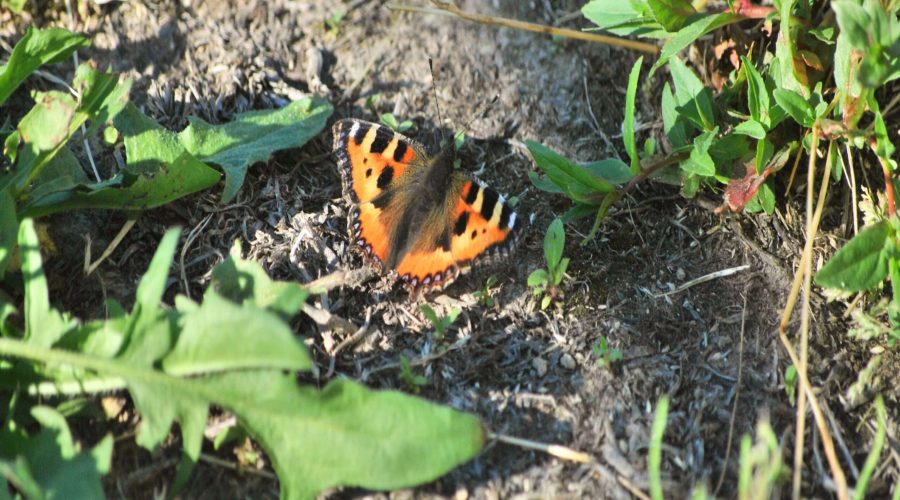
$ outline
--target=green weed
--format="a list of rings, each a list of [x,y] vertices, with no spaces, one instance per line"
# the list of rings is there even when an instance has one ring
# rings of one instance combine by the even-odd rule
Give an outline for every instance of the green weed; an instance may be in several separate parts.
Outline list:
[[[413,122],[409,120],[405,120],[399,123],[397,119],[393,114],[389,113],[384,113],[380,115],[380,119],[381,123],[385,125],[398,132],[402,133],[408,130],[413,127]]]
[[[597,366],[610,368],[612,364],[622,359],[622,353],[619,349],[611,348],[609,346],[607,337],[604,336],[600,338],[598,343],[591,348],[593,353],[597,358]]]
[[[297,283],[272,281],[258,264],[241,259],[238,244],[227,259],[213,270],[211,282],[200,303],[179,294],[170,308],[160,306],[181,231],[167,231],[139,285],[131,312],[110,299],[107,318],[82,322],[51,307],[36,233],[31,219],[25,219],[18,232],[25,289],[25,306],[14,306],[0,295],[0,381],[8,381],[0,390],[0,400],[8,402],[7,422],[0,430],[4,446],[0,453],[0,464],[8,464],[2,486],[39,498],[69,482],[87,497],[100,497],[100,476],[108,472],[113,441],[109,436],[89,452],[77,454],[61,415],[35,405],[37,399],[127,389],[142,420],[136,436],[136,443],[152,451],[167,439],[175,422],[179,424],[184,450],[186,472],[198,460],[211,404],[236,415],[241,429],[220,440],[249,435],[265,450],[280,480],[283,498],[310,497],[323,489],[346,483],[374,489],[391,489],[428,481],[475,455],[485,442],[481,423],[474,417],[394,391],[372,391],[349,379],[336,379],[321,389],[298,386],[295,372],[311,370],[312,363],[306,346],[287,324],[303,306],[308,292]],[[25,406],[45,430],[29,436],[22,429],[36,428],[20,417]],[[408,380],[416,387],[425,382],[414,376]],[[324,461],[335,465],[324,470],[317,465]],[[254,449],[243,455],[251,461]],[[17,313],[25,322],[12,320]]]
[[[450,326],[455,322],[461,311],[459,307],[454,307],[447,316],[438,316],[436,312],[427,304],[423,304],[419,307],[421,311],[432,324],[434,328],[434,338],[436,342],[441,342],[444,338]]]
[[[569,258],[563,258],[562,255],[565,244],[565,233],[562,221],[557,218],[550,225],[545,236],[543,247],[547,269],[537,269],[530,274],[527,281],[528,286],[532,288],[535,296],[542,296],[540,308],[545,309],[552,303],[561,299],[563,295],[560,285],[564,276],[569,263]]]

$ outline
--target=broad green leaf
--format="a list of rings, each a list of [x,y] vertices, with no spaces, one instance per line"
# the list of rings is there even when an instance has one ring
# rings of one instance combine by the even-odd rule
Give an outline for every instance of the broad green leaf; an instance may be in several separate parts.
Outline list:
[[[84,120],[90,120],[91,122],[85,133],[85,137],[90,137],[103,125],[114,119],[128,103],[128,95],[132,82],[129,78],[121,84],[118,83],[119,75],[114,73],[106,73],[92,69],[88,64],[82,64],[77,68],[73,86],[81,92],[77,110],[85,115]]]
[[[881,283],[888,274],[888,263],[891,258],[898,258],[891,253],[889,242],[890,233],[889,222],[882,221],[865,228],[843,246],[822,268],[815,276],[816,283],[825,287],[838,289],[849,292],[868,290]]]
[[[861,4],[854,0],[836,0],[829,3],[834,12],[841,35],[845,36],[847,41],[852,47],[864,52],[867,50],[870,44],[870,37],[869,33],[873,24],[871,19],[866,11]]]
[[[617,0],[592,0],[583,6],[581,10],[582,14],[589,20],[601,28],[606,28],[611,27],[639,19],[642,15],[633,7],[632,2]]]
[[[53,91],[37,95],[38,101],[18,124],[17,131],[22,144],[19,151],[15,170],[0,179],[0,191],[11,186],[18,192],[22,190],[30,179],[39,172],[41,166],[55,154],[68,140],[70,128],[74,119],[77,105],[70,95],[60,92]]]
[[[757,142],[755,157],[755,169],[757,174],[761,175],[768,163],[774,155],[775,151],[775,146],[771,141],[764,139]]]
[[[778,84],[779,88],[797,93],[805,99],[809,97],[810,90],[804,64],[795,51],[798,44],[793,38],[794,30],[792,24],[796,18],[792,15],[794,5],[796,0],[775,0],[774,4],[778,12],[780,20],[779,32],[776,42],[776,52],[773,64],[777,66]]]
[[[268,160],[272,153],[277,150],[300,147],[322,130],[332,112],[332,106],[326,101],[315,98],[306,98],[293,102],[281,109],[256,111],[237,114],[232,122],[216,127],[196,117],[189,117],[190,125],[177,136],[186,149],[200,160],[220,165],[225,173],[225,185],[221,201],[226,203],[233,199],[242,183],[248,167],[255,163]]]
[[[237,305],[211,290],[205,294],[203,302],[199,309],[185,316],[183,326],[173,350],[163,359],[162,366],[167,373],[180,376],[229,370],[255,368],[276,368],[288,370],[306,370],[313,367],[304,345],[293,334],[289,326],[274,313],[257,307],[251,302]],[[255,340],[248,342],[248,332],[255,332]]]
[[[766,214],[770,215],[774,213],[775,205],[775,193],[769,185],[768,183],[762,183],[753,198],[747,204],[744,208],[745,211],[749,213],[755,213],[761,211],[765,211]]]
[[[684,124],[679,115],[677,109],[677,103],[671,88],[669,82],[665,82],[662,92],[661,105],[664,129],[667,136],[673,147],[678,148],[687,144],[688,142]]]
[[[529,172],[528,176],[534,186],[538,189],[545,192],[556,194],[566,194],[566,191],[561,188],[547,177],[542,177],[534,172]]]
[[[550,149],[534,141],[526,141],[526,145],[531,153],[536,164],[546,174],[549,179],[575,201],[596,204],[600,194],[612,192],[615,188],[612,183],[595,175],[580,165],[574,163]]]
[[[710,89],[704,86],[695,73],[677,57],[672,59],[669,65],[675,88],[675,98],[678,115],[691,122],[700,130],[709,130],[715,125],[715,112]]]
[[[240,304],[252,304],[261,309],[270,310],[280,315],[285,320],[289,320],[300,310],[308,294],[307,290],[298,283],[272,280],[261,266],[256,262],[242,259],[240,241],[235,241],[229,256],[213,270],[210,288],[222,296]]]
[[[108,435],[90,451],[80,453],[73,440],[64,417],[55,410],[45,406],[34,406],[31,411],[32,415],[42,426],[42,430],[27,440],[16,452],[18,469],[13,475],[30,483],[29,493],[32,498],[104,498],[101,477],[109,471],[113,445],[112,436]],[[15,457],[3,457],[11,459]]]
[[[647,0],[647,3],[651,9],[656,20],[669,32],[675,32],[682,28],[689,16],[694,15],[696,11],[688,0]]]
[[[741,70],[745,73],[748,85],[747,89],[748,95],[748,106],[752,119],[756,122],[764,126],[770,126],[769,114],[770,104],[768,90],[765,81],[762,76],[747,57],[741,55]],[[762,137],[754,137],[758,139]]]
[[[744,17],[729,13],[720,13],[707,15],[697,18],[678,30],[679,31],[665,43],[660,53],[659,58],[650,71],[651,76],[661,67],[680,52],[689,46],[702,36],[723,26],[741,21]]]
[[[736,134],[745,135],[761,141],[766,137],[766,131],[764,126],[755,120],[752,119],[741,123],[736,126],[733,131]]]
[[[544,241],[544,252],[546,261],[548,266],[551,270],[559,264],[565,244],[565,232],[563,224],[561,220],[557,218],[549,225]]]
[[[530,287],[543,286],[547,285],[550,281],[550,277],[546,269],[535,269],[529,276],[527,280],[527,285]]]
[[[595,175],[610,182],[615,185],[621,185],[631,180],[632,176],[629,166],[624,163],[620,160],[613,158],[591,162],[584,164],[583,168]]]
[[[20,224],[18,234],[18,241],[22,262],[22,272],[25,283],[25,298],[24,302],[25,320],[25,339],[29,344],[39,347],[49,347],[67,332],[76,326],[75,322],[70,319],[66,319],[57,311],[50,307],[47,281],[44,274],[39,241],[32,219],[25,219]]]
[[[218,403],[231,411],[263,447],[271,458],[282,487],[281,498],[311,498],[316,493],[330,487],[344,485],[380,490],[403,488],[433,480],[477,454],[483,445],[485,437],[480,421],[473,416],[394,391],[372,391],[348,379],[336,379],[320,391],[309,387],[298,388],[293,377],[272,371],[229,373],[202,381],[206,391],[223,394]]]
[[[691,174],[705,177],[714,176],[716,172],[715,164],[712,158],[709,154],[709,149],[716,137],[718,128],[713,131],[705,132],[695,138],[689,158],[681,164],[684,171]]]
[[[0,105],[2,105],[23,80],[43,64],[59,62],[71,55],[76,49],[89,46],[89,39],[60,28],[51,28],[44,30],[36,30],[30,27],[25,35],[15,46],[4,69],[0,74]]]
[[[92,208],[139,211],[157,207],[215,185],[220,177],[219,173],[185,151],[172,162],[159,162],[159,172],[155,174],[141,174],[134,176],[127,173],[121,174],[101,184],[93,184],[84,186],[25,204],[24,214],[32,216],[40,216],[66,210]]]
[[[777,104],[795,120],[799,124],[805,127],[810,128],[814,125],[816,117],[815,112],[807,100],[800,95],[790,90],[779,88],[773,92]]]
[[[8,5],[12,11],[17,13],[21,13],[24,7],[28,0],[0,0],[0,5]]]
[[[16,246],[18,227],[18,220],[16,216],[16,208],[12,197],[8,190],[0,190],[0,282],[3,279],[7,266]]]
[[[886,125],[881,112],[876,110],[874,122],[875,136],[877,141],[876,154],[884,160],[888,161],[892,158],[896,148],[895,147],[890,140]]]
[[[640,158],[637,151],[634,126],[635,101],[643,56],[641,56],[635,62],[630,73],[627,87],[625,107],[625,114],[623,124],[623,141],[627,152],[631,161],[631,175],[637,175],[640,171]]]

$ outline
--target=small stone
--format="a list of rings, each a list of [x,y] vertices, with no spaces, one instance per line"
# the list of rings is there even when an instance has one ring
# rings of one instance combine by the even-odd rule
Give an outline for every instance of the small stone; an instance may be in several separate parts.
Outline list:
[[[576,362],[572,355],[566,353],[561,356],[560,361],[560,365],[564,368],[568,370],[574,370],[576,366]]]
[[[686,275],[685,271],[681,268],[679,267],[676,271],[676,277],[679,281],[683,281],[685,279]]]
[[[548,369],[548,365],[547,361],[546,361],[541,358],[534,358],[532,361],[532,365],[536,372],[539,377],[543,377],[547,373]]]

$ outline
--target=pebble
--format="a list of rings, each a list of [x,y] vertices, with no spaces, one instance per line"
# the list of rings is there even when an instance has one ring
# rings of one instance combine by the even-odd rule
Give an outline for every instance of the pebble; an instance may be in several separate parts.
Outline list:
[[[564,368],[570,370],[574,370],[576,366],[576,362],[572,355],[566,353],[561,356],[560,361],[560,365]]]
[[[547,373],[548,369],[548,362],[541,358],[534,358],[532,361],[532,365],[536,372],[539,377],[543,377]]]

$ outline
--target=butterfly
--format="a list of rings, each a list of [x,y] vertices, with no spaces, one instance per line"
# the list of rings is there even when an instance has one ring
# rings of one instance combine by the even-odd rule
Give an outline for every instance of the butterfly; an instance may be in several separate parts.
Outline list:
[[[456,152],[452,140],[435,155],[429,155],[423,146],[385,126],[356,119],[342,119],[333,125],[333,147],[342,178],[344,194],[353,203],[348,217],[352,246],[362,253],[365,260],[382,272],[395,270],[413,298],[428,290],[445,287],[470,268],[473,262],[508,256],[521,233],[522,222],[505,198],[493,190],[468,178],[461,172],[454,170]]]

